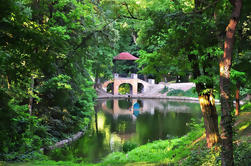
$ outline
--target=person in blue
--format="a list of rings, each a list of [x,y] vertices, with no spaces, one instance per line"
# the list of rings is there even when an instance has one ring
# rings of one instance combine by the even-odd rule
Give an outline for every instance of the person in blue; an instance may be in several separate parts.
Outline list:
[[[138,102],[136,102],[133,106],[133,115],[135,115],[137,117],[139,115],[140,109],[139,111],[140,107],[140,106]]]

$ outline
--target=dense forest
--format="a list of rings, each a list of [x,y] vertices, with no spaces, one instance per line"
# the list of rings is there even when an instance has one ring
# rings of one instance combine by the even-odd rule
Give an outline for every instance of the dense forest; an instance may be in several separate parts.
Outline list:
[[[0,90],[0,161],[18,161],[31,160],[43,158],[40,149],[45,149],[59,141],[85,129],[90,123],[91,117],[94,113],[95,98],[97,97],[95,87],[99,79],[101,82],[111,78],[114,70],[113,57],[119,53],[126,51],[140,58],[135,66],[129,66],[125,63],[118,62],[117,72],[133,70],[155,79],[159,82],[174,76],[191,76],[190,81],[195,83],[203,117],[206,136],[206,145],[209,149],[218,145],[222,146],[221,165],[234,165],[233,133],[234,118],[240,113],[240,100],[251,95],[251,2],[247,0],[142,0],[7,0],[0,0]],[[221,112],[217,113],[215,105],[215,97],[221,100]],[[219,126],[218,114],[221,114],[221,121]],[[236,108],[234,113],[234,99]]]

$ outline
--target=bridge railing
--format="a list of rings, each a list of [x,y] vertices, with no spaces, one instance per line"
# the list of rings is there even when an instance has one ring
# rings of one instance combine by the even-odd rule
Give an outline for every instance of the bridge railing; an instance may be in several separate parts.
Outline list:
[[[129,78],[128,75],[119,75],[118,73],[114,73],[113,75],[115,79],[118,78],[126,78],[137,79],[141,79],[139,78],[138,78],[138,74],[134,73],[131,73]],[[149,79],[146,81],[150,84],[155,84],[155,79]],[[144,81],[143,78],[142,80]]]

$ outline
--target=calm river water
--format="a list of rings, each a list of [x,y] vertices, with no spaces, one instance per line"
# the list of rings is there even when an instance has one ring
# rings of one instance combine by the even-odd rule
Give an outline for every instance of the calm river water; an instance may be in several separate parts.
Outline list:
[[[164,99],[141,99],[143,100],[133,99],[128,100],[120,99],[115,99],[113,100],[98,100],[95,109],[96,113],[93,117],[90,129],[84,136],[72,144],[64,148],[57,149],[49,154],[49,157],[54,160],[70,160],[75,159],[88,162],[98,162],[109,153],[116,151],[122,151],[123,144],[127,141],[140,145],[160,139],[169,139],[175,137],[180,137],[186,134],[190,129],[188,124],[194,120],[198,122],[201,118],[201,113],[199,104],[195,103],[174,102]]]

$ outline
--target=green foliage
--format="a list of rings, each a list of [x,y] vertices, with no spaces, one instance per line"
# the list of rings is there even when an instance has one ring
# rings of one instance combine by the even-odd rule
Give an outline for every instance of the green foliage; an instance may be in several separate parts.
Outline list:
[[[190,154],[189,146],[193,141],[195,139],[201,136],[203,132],[203,128],[199,125],[195,125],[193,131],[182,137],[169,140],[164,140],[154,141],[153,143],[149,143],[145,145],[143,145],[130,151],[126,154],[120,152],[116,152],[111,154],[107,156],[101,164],[102,165],[121,165],[127,163],[145,162],[150,163],[169,164],[173,164],[178,162],[181,159]]]
[[[210,149],[205,146],[206,144],[205,140],[198,145],[194,147],[195,149],[196,150],[192,150],[189,156],[183,160],[181,165],[187,166],[185,165],[202,166],[216,166],[221,165],[220,160],[220,152],[219,150],[215,150],[215,148]]]
[[[251,110],[251,102],[249,102],[245,103],[245,104],[241,106],[240,110],[243,111],[245,111],[250,112]]]
[[[233,83],[236,84],[237,80],[240,84],[244,84],[247,80],[246,81],[247,77],[246,79],[246,73],[245,72],[241,72],[233,69],[231,69],[231,74],[230,78],[231,78]]]
[[[241,87],[240,90],[240,98],[241,100],[245,98],[246,97],[248,97],[246,96],[251,94],[251,90],[250,87],[246,88],[247,86],[243,87]]]
[[[192,150],[190,155],[182,161],[182,165],[187,166],[185,165],[198,166],[220,166],[221,164],[220,152],[219,148],[215,147],[211,149],[209,149],[204,145],[206,144],[204,140],[194,147],[194,150]],[[250,154],[251,148],[249,144],[245,142],[243,142],[238,145],[235,144],[234,157],[234,161],[235,165],[241,166],[242,165],[249,165],[251,162],[250,158]]]
[[[99,79],[103,81],[111,78],[112,60],[117,53],[127,51],[140,58],[138,62],[142,74],[150,74],[158,80],[168,76],[185,75],[193,72],[193,65],[197,62],[200,73],[193,81],[198,84],[204,85],[204,90],[217,88],[218,78],[218,63],[219,57],[222,53],[221,44],[222,35],[225,31],[226,15],[230,10],[228,1],[220,1],[212,7],[206,7],[214,1],[208,1],[201,4],[198,9],[194,9],[196,1],[152,1],[140,0],[94,1],[60,0],[56,1],[44,0],[39,1],[27,0],[10,0],[0,3],[0,34],[1,38],[0,45],[0,120],[0,160],[23,160],[38,156],[34,151],[66,137],[86,126],[93,111],[93,101],[95,97],[94,84]],[[241,58],[234,59],[233,81],[240,81],[244,87],[241,92],[242,97],[250,92],[250,4],[244,0],[243,10],[236,40],[237,49],[233,51]],[[119,66],[118,71],[137,72],[139,68],[135,64],[131,66],[124,64]],[[170,95],[196,96],[191,91],[169,91]],[[130,87],[126,86],[121,89],[122,94],[129,93]],[[188,57],[192,53],[197,59],[191,63]],[[155,153],[153,159],[158,157]],[[197,10],[202,10],[198,15]]]
[[[1,107],[0,111],[2,120],[1,123],[1,136],[0,160],[24,160],[29,158],[36,157],[34,151],[38,151],[41,147],[45,147],[74,133],[82,129],[89,123],[89,119],[93,112],[93,103],[95,96],[95,92],[93,88],[93,77],[108,79],[111,74],[112,58],[115,54],[112,47],[118,39],[118,32],[102,10],[92,1],[64,1],[66,0],[52,1],[47,0],[39,1],[26,0],[16,1],[11,0],[7,2],[1,3],[0,8],[1,13],[0,20],[0,34],[1,38],[0,47],[0,77]]]
[[[0,144],[2,148],[0,150],[0,159],[9,161],[12,160],[25,160],[33,158],[39,158],[42,156],[36,152],[42,145],[49,144],[47,129],[46,127],[42,125],[41,120],[34,116],[29,116],[28,109],[27,105],[21,105],[13,100],[8,101],[3,101],[5,102],[0,104],[3,106],[0,110],[0,120],[1,125],[0,129],[1,131],[0,136],[1,142]],[[6,93],[1,91],[1,96],[7,99],[8,97]]]
[[[196,97],[197,99],[198,96],[196,92],[195,93],[195,88],[192,88],[190,89],[186,91],[185,91],[178,89],[169,89],[168,94],[167,92],[167,96],[181,96],[192,97]]]
[[[125,94],[130,94],[131,86],[130,84],[123,84],[119,86],[119,90],[118,90],[120,94],[124,95]]]
[[[165,94],[164,93],[168,92],[168,90],[169,90],[167,86],[165,86],[160,92],[161,94]]]
[[[42,86],[43,86],[43,89],[51,89],[55,88],[57,90],[62,89],[66,89],[70,90],[72,89],[70,83],[69,85],[70,77],[66,75],[61,74],[55,77],[53,77],[47,81],[44,82]]]
[[[172,89],[174,90],[170,90],[167,94],[167,96],[184,96],[184,91],[179,89],[175,90],[177,89]]]
[[[234,156],[234,161],[236,165],[250,165],[251,163],[251,154],[250,156],[251,152],[251,147],[249,143],[247,142],[241,142],[243,143],[239,143],[239,145],[235,145]]]
[[[134,149],[138,146],[137,144],[129,141],[126,141],[123,145],[123,152],[127,153],[128,152]]]

